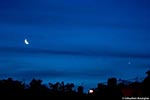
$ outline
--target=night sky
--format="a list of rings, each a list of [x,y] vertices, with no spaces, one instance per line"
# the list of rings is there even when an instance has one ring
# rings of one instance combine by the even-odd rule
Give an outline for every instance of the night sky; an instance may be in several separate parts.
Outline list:
[[[131,79],[137,77],[145,77],[145,73],[150,67],[150,0],[0,0],[0,79],[11,77],[21,80],[28,81],[33,78],[42,79],[45,83],[52,82],[72,82],[76,85],[81,85],[81,84],[87,88],[96,87],[98,82],[106,82],[109,77],[115,77],[118,79]],[[27,39],[26,45],[24,39]]]

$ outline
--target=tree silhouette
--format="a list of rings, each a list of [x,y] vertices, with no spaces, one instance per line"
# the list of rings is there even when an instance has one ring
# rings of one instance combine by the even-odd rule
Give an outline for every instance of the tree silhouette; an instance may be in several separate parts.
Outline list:
[[[148,96],[149,98],[150,94],[150,71],[149,69],[146,73],[147,75],[145,79],[143,80],[142,85],[142,95],[144,96]]]
[[[7,78],[9,79],[4,80],[6,79],[0,81],[0,96],[12,96],[13,97],[17,95],[22,95],[25,88],[25,84],[24,83],[20,81],[14,80],[11,78]]]
[[[48,91],[49,91],[47,87],[46,86],[42,84],[42,80],[38,79],[37,80],[35,79],[31,79],[33,80],[29,83],[30,85],[28,89],[29,93],[28,95],[31,96],[44,96],[48,95]]]
[[[48,84],[49,86],[42,84],[42,80],[38,79],[34,79],[34,78],[29,82],[28,87],[24,87],[27,85],[25,83],[21,81],[15,80],[11,78],[0,80],[0,98],[5,97],[21,97],[29,99],[31,97],[40,97],[45,98],[45,97],[49,99],[55,97],[55,98],[64,97],[70,97],[71,100],[73,96],[74,97],[97,97],[98,99],[102,98],[106,99],[106,98],[118,100],[119,98],[119,100],[124,96],[144,96],[149,97],[150,95],[150,71],[147,71],[146,73],[147,75],[143,81],[141,82],[135,81],[137,82],[131,82],[127,84],[123,81],[118,84],[117,79],[113,77],[112,78],[108,78],[107,83],[107,84],[98,83],[96,88],[92,88],[91,87],[92,91],[91,93],[84,93],[84,87],[82,86],[78,86],[77,91],[73,88],[75,87],[74,83],[66,83],[65,85],[64,81],[60,82],[53,83],[49,82]]]

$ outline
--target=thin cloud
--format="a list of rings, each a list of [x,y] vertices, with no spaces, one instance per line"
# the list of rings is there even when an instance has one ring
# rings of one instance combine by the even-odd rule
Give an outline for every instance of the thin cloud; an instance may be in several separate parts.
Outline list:
[[[15,53],[19,54],[22,53],[35,55],[33,54],[43,54],[47,55],[51,54],[58,55],[66,55],[81,56],[87,56],[102,57],[122,57],[129,58],[127,57],[138,58],[145,58],[150,59],[150,54],[148,53],[136,53],[132,52],[118,51],[108,49],[104,49],[97,51],[93,52],[93,51],[84,50],[84,51],[82,50],[78,51],[80,50],[76,51],[66,50],[67,51],[63,50],[62,51],[60,50],[54,50],[44,49],[28,48],[20,48],[16,47],[18,48],[12,47],[1,47],[0,49],[1,53],[4,52],[2,53],[8,54],[6,53],[10,54],[8,53],[14,54],[12,53],[17,54]],[[2,55],[4,54],[2,54],[0,54]]]

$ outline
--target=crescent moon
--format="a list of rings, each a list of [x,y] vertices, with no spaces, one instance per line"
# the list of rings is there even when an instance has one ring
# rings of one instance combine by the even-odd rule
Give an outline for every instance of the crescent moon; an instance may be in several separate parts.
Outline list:
[[[25,39],[24,42],[27,46],[29,43],[27,39]]]

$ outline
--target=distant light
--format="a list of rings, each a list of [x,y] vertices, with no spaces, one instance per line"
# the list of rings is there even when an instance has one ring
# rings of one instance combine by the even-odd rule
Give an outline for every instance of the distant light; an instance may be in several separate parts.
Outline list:
[[[90,94],[94,93],[94,90],[90,89],[89,92]]]

